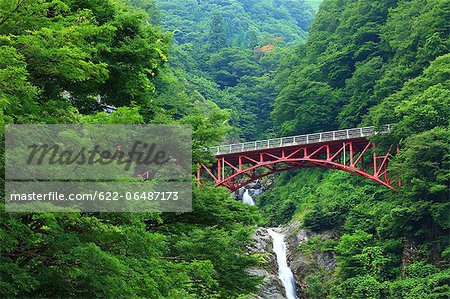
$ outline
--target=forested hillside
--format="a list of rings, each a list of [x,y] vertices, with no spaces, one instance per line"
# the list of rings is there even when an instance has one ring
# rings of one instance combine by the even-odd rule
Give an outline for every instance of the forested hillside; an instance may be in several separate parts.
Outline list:
[[[307,271],[304,285],[300,285],[302,298],[382,299],[450,298],[450,147],[450,0],[184,0],[1,0],[0,5],[0,70],[1,158],[2,178],[0,208],[0,298],[252,298],[263,280],[248,271],[268,262],[270,254],[248,253],[256,226],[270,227],[298,222],[302,229],[319,233],[327,232],[330,238],[313,237],[296,248],[313,261],[320,252],[330,253],[337,261],[334,271],[319,267]],[[229,191],[209,185],[199,188],[193,186],[193,212],[186,213],[5,213],[4,127],[9,124],[188,124],[193,128],[193,171],[200,162],[214,162],[214,155],[200,149],[227,141],[251,140],[369,125],[396,124],[391,133],[373,137],[380,152],[398,144],[399,150],[390,160],[390,170],[400,173],[402,184],[396,192],[349,173],[319,169],[290,170],[276,175],[272,187],[255,199],[256,206],[245,205],[231,197]]]
[[[376,137],[376,141],[386,148],[391,144],[399,144],[401,149],[391,167],[401,174],[403,187],[397,192],[386,190],[346,173],[304,170],[284,174],[279,178],[277,187],[262,195],[260,205],[272,225],[287,222],[292,218],[301,220],[304,227],[319,232],[333,229],[340,237],[325,242],[315,239],[302,248],[306,252],[333,251],[337,254],[338,267],[333,276],[320,269],[308,276],[309,286],[304,290],[310,298],[444,298],[450,297],[449,246],[450,212],[449,193],[450,163],[449,145],[450,85],[450,2],[437,0],[383,1],[363,0],[353,1],[325,0],[310,28],[310,36],[306,44],[296,47],[283,61],[276,78],[279,91],[272,115],[281,135],[287,135],[352,127],[362,124],[378,126],[393,123],[397,124],[391,134]]]
[[[245,268],[258,264],[258,257],[246,254],[242,245],[249,242],[253,226],[259,222],[259,215],[254,207],[245,206],[231,198],[226,191],[209,188],[193,190],[193,213],[4,213],[4,184],[2,184],[0,209],[0,298],[232,298],[251,293],[260,279],[247,275]],[[178,123],[191,124],[194,130],[194,146],[198,148],[217,142],[225,136],[227,113],[219,109],[215,104],[200,96],[194,87],[187,89],[182,77],[174,81],[176,72],[167,67],[170,35],[148,22],[149,16],[146,12],[118,1],[22,1],[9,0],[0,2],[0,97],[2,129],[2,173],[4,173],[4,124],[64,123],[97,124],[163,124]],[[103,112],[105,103],[119,108],[110,114]],[[175,89],[183,90],[183,96],[173,98],[170,93]],[[194,161],[200,156],[196,150]]]
[[[299,0],[275,1],[238,0],[184,1],[175,1],[157,0],[156,5],[161,11],[160,18],[162,26],[167,30],[175,32],[175,40],[179,43],[194,43],[199,47],[210,39],[210,47],[229,47],[233,46],[252,49],[265,39],[272,37],[277,37],[286,41],[302,41],[306,39],[308,27],[312,20],[314,12],[307,1]],[[222,34],[224,35],[210,35],[210,33]]]
[[[303,42],[307,36],[307,29],[313,18],[315,11],[308,1],[300,0],[278,1],[261,0],[191,1],[174,1],[156,0],[153,6],[142,0],[129,0],[134,4],[146,8],[148,12],[158,11],[152,19],[155,23],[159,24],[166,30],[173,33],[172,45],[169,62],[178,80],[182,79],[189,86],[196,86],[199,95],[216,103],[221,108],[230,110],[233,130],[228,136],[233,139],[252,140],[273,134],[273,124],[270,117],[270,112],[277,93],[273,78],[280,61],[290,44]],[[182,96],[183,90],[169,94],[173,98]]]

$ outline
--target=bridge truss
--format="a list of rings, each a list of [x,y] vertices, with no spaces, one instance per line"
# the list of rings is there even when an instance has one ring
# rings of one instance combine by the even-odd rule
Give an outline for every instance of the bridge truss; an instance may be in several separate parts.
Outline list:
[[[216,186],[223,186],[234,191],[256,180],[274,173],[300,168],[314,168],[319,167],[329,169],[336,169],[359,175],[392,189],[400,185],[400,179],[398,174],[393,174],[389,171],[388,162],[392,152],[392,147],[385,153],[377,155],[376,144],[366,138],[374,135],[388,132],[392,129],[392,125],[388,125],[377,131],[372,127],[359,128],[295,136],[219,146],[207,149],[215,154],[217,160],[214,164],[208,165],[201,163],[197,171],[197,179],[199,186],[204,179],[213,180]]]

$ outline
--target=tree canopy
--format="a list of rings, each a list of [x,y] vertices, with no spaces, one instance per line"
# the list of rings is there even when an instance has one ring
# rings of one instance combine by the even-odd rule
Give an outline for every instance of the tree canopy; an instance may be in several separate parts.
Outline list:
[[[450,6],[448,1],[428,0],[373,1],[369,0],[348,1],[324,0],[311,26],[307,43],[292,49],[292,54],[285,57],[275,79],[280,90],[271,113],[280,135],[287,135],[368,125],[396,124],[392,133],[373,137],[379,147],[387,149],[391,144],[399,145],[400,149],[389,168],[400,173],[403,186],[395,193],[343,173],[297,171],[281,175],[277,187],[262,195],[260,203],[263,213],[272,225],[286,222],[293,218],[301,220],[304,227],[317,231],[334,230],[340,237],[324,242],[313,239],[307,247],[316,252],[326,248],[335,252],[339,264],[333,276],[322,271],[313,272],[306,278],[310,283],[304,292],[311,298],[444,298],[449,296],[449,244],[450,204],[448,199],[450,180],[449,164],[450,60]]]

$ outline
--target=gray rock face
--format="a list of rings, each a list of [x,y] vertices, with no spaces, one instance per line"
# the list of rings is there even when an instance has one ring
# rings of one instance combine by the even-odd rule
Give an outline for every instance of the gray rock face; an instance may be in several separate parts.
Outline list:
[[[312,256],[307,256],[297,248],[300,244],[305,242],[310,238],[314,236],[320,236],[321,240],[337,237],[332,232],[326,232],[319,234],[306,230],[300,228],[300,222],[294,222],[285,228],[286,239],[289,249],[288,261],[291,269],[293,271],[297,286],[297,294],[299,294],[300,298],[305,298],[301,296],[302,292],[307,286],[305,279],[308,275],[314,272],[318,268],[322,268],[331,274],[337,266],[334,253],[332,252],[321,252],[319,251],[312,254]]]
[[[332,252],[316,252],[311,255],[306,255],[298,249],[299,244],[306,242],[310,237],[319,236],[323,240],[336,237],[333,233],[329,232],[318,234],[307,230],[301,229],[299,222],[294,222],[283,228],[275,228],[274,230],[285,234],[285,240],[288,250],[288,263],[294,275],[297,287],[297,294],[299,298],[306,298],[303,294],[307,284],[305,278],[319,268],[322,268],[331,274],[337,266],[334,253]],[[248,269],[249,273],[263,277],[265,282],[259,286],[258,293],[251,297],[253,299],[285,299],[285,291],[281,281],[278,279],[278,268],[276,258],[272,246],[272,240],[266,228],[258,228],[253,236],[254,242],[247,250],[251,253],[267,254],[267,262],[259,269]]]
[[[248,250],[251,253],[267,254],[267,262],[259,269],[249,269],[248,272],[254,275],[260,276],[264,278],[265,282],[258,287],[258,293],[251,297],[253,299],[286,299],[284,292],[284,287],[278,277],[278,272],[276,258],[272,250],[272,240],[268,233],[266,228],[258,228],[253,236],[254,242]]]
[[[258,195],[271,188],[272,184],[273,184],[272,180],[267,179],[265,180],[257,180],[253,182],[250,183],[244,187],[234,192],[235,199],[242,200],[245,190],[249,190],[249,195],[253,198]]]

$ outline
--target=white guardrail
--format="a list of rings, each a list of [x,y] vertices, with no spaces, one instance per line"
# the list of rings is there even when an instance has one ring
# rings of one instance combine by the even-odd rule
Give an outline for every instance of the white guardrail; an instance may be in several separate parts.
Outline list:
[[[278,148],[306,144],[310,144],[333,141],[352,139],[373,136],[380,133],[387,133],[391,131],[394,125],[384,125],[381,130],[376,131],[374,126],[333,131],[286,137],[263,140],[217,146],[202,150],[209,150],[215,155],[221,155],[235,153],[252,151],[271,148]]]

